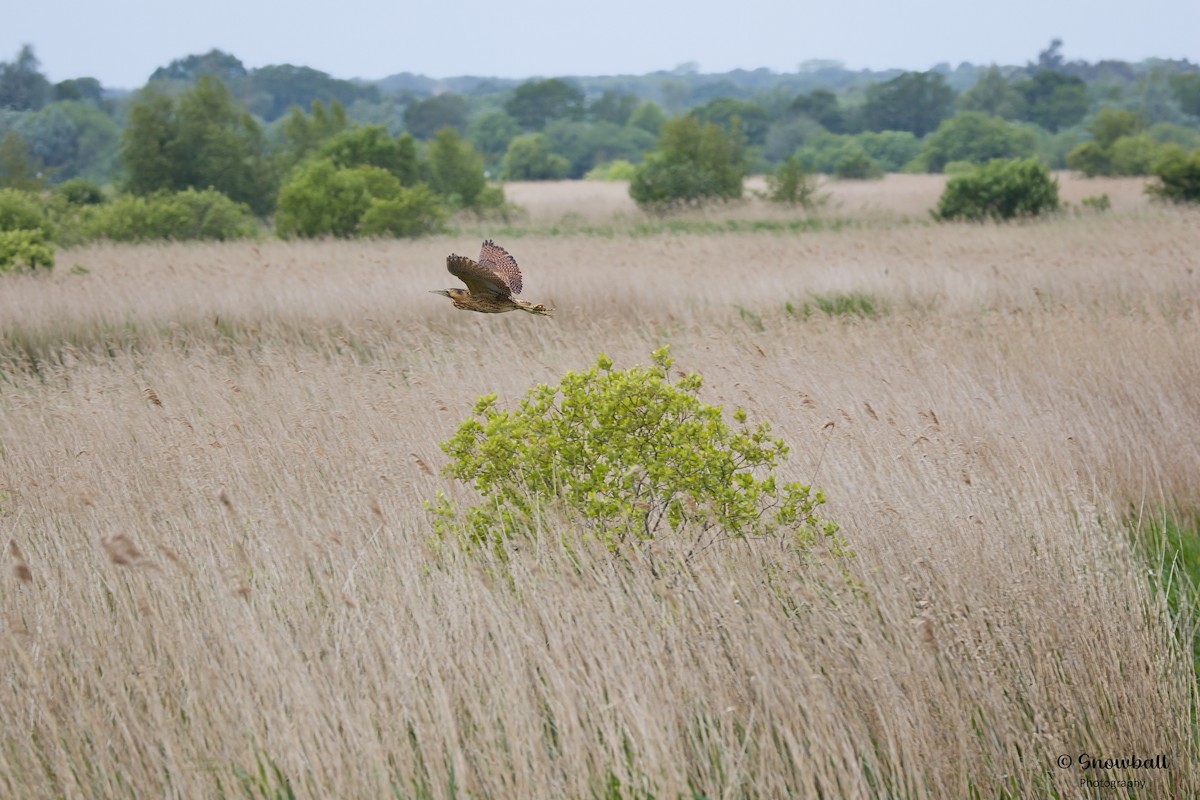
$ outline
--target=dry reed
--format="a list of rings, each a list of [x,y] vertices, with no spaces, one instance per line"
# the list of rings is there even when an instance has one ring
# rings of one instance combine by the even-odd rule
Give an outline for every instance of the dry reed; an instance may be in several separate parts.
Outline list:
[[[448,285],[442,259],[469,241],[90,247],[62,254],[89,273],[7,278],[0,294],[0,513],[15,573],[0,584],[4,613],[0,794],[7,796],[277,796],[286,782],[299,797],[1087,797],[1086,778],[1148,780],[1145,796],[1192,796],[1200,789],[1193,667],[1127,538],[1125,515],[1196,501],[1200,440],[1199,224],[1195,214],[1144,208],[1009,227],[908,225],[802,234],[523,237],[512,242],[530,287],[559,306],[556,320],[456,313],[423,291]],[[528,386],[589,364],[600,350],[629,366],[666,341],[681,367],[705,374],[705,397],[769,422],[793,447],[786,477],[816,482],[858,554],[851,567],[863,595],[839,588],[836,569],[805,568],[766,542],[724,547],[669,582],[582,545],[564,553],[560,522],[514,551],[504,572],[451,546],[431,551],[422,502],[448,486],[438,445],[488,390],[514,402]],[[1171,771],[1059,769],[1057,757],[1169,754]],[[888,310],[874,320],[800,312],[818,293],[869,295]],[[669,561],[679,542],[666,540],[656,558]]]

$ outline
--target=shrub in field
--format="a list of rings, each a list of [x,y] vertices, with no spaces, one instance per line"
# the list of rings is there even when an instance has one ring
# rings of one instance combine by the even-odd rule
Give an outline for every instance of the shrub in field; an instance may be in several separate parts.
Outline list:
[[[532,535],[541,509],[553,506],[573,516],[611,548],[625,542],[652,539],[668,529],[690,529],[700,540],[787,535],[793,545],[805,551],[821,543],[837,554],[846,553],[836,525],[815,513],[825,498],[807,485],[779,481],[773,472],[789,452],[765,422],[751,428],[742,408],[733,413],[734,428],[726,424],[721,409],[698,400],[702,377],[693,373],[671,382],[672,360],[666,347],[653,352],[651,366],[617,370],[603,354],[587,371],[566,373],[558,385],[532,388],[516,410],[497,409],[495,394],[481,397],[472,417],[441,447],[451,460],[446,473],[473,485],[484,501],[467,510],[465,532],[471,542],[497,544],[508,538]],[[444,535],[460,529],[456,513],[442,494],[433,508],[438,532]]]
[[[1164,157],[1155,165],[1153,172],[1159,181],[1147,187],[1147,192],[1158,199],[1180,203],[1188,202],[1200,204],[1200,148],[1187,154],[1179,147],[1172,147]]]
[[[637,167],[630,185],[630,195],[642,208],[661,209],[677,205],[693,205],[712,200],[733,200],[741,198],[746,167],[738,130],[727,134],[711,122],[702,124],[692,116],[674,118],[663,126],[656,151],[648,154],[643,164]]]
[[[47,238],[51,238],[53,233],[43,205],[36,194],[11,188],[0,188],[0,231],[25,230],[41,230]]]
[[[412,187],[402,187],[393,196],[384,198],[373,198],[360,220],[358,233],[366,236],[416,237],[437,232],[442,228],[448,212],[430,188],[423,183]]]
[[[626,181],[631,180],[636,170],[636,166],[627,160],[617,159],[613,161],[597,164],[584,175],[585,180],[600,181]]]
[[[791,206],[800,206],[807,209],[813,208],[820,204],[824,198],[818,197],[815,177],[806,168],[801,158],[797,155],[793,154],[782,161],[775,171],[766,176],[767,191],[764,198],[773,203]]]
[[[933,214],[938,220],[982,220],[986,219],[1003,220],[1035,216],[1059,209],[1058,185],[1044,165],[1033,159],[1013,160],[995,160],[968,173],[950,178]]]
[[[8,272],[20,269],[52,268],[54,264],[54,250],[52,245],[44,240],[44,233],[38,229],[18,229],[14,230],[0,230],[0,272]]]
[[[84,238],[104,238],[112,241],[133,242],[156,240],[227,240],[251,237],[260,229],[248,205],[236,202],[214,189],[202,190],[188,189],[180,192],[162,192],[149,196],[121,195],[111,202],[89,208],[80,225]]]

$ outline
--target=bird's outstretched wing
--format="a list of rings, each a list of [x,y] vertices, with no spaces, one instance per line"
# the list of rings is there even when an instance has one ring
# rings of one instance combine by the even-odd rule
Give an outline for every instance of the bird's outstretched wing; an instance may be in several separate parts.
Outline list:
[[[522,276],[516,260],[503,248],[495,244],[492,240],[488,240],[483,243],[479,261],[481,265],[496,274],[508,287],[513,295],[519,294],[522,290]]]
[[[450,273],[461,280],[468,288],[471,294],[481,295],[488,294],[503,298],[511,297],[512,291],[502,277],[485,266],[467,257],[453,254],[447,257],[447,268]]]

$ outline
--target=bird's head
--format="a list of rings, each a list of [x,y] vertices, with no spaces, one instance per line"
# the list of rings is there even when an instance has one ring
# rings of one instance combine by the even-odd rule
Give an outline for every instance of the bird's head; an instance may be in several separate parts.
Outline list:
[[[447,297],[451,297],[450,290],[445,289],[443,290],[430,290],[430,294],[431,293]]]

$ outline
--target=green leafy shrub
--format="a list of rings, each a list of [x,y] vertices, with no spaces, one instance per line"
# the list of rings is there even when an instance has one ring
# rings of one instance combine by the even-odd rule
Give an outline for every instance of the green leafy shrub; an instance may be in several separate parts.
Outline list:
[[[54,264],[54,247],[44,240],[44,232],[38,229],[16,229],[14,230],[0,230],[0,272],[9,272],[22,269],[52,268]]]
[[[656,151],[651,152],[636,170],[630,185],[630,194],[639,206],[653,210],[661,210],[680,205],[696,205],[713,200],[734,200],[742,198],[746,167],[738,131],[725,132],[711,122],[702,124],[692,116],[671,119],[663,126]]]
[[[766,422],[750,428],[742,408],[733,413],[736,429],[725,424],[721,408],[698,400],[702,377],[694,372],[672,383],[670,354],[665,346],[652,354],[652,366],[617,370],[603,354],[587,372],[567,372],[557,386],[541,385],[531,389],[515,411],[497,409],[495,394],[479,399],[473,414],[441,448],[451,459],[446,473],[471,484],[484,500],[467,511],[465,529],[443,494],[433,506],[437,529],[443,536],[460,529],[473,544],[493,544],[531,534],[542,509],[552,506],[578,517],[586,529],[614,548],[624,542],[652,539],[668,528],[693,530],[700,537],[786,535],[803,551],[820,543],[839,554],[846,552],[835,524],[816,516],[824,496],[804,484],[779,482],[773,471],[789,452],[781,440],[773,438]]]
[[[566,177],[570,167],[569,161],[564,157],[552,151],[547,137],[541,133],[532,133],[515,137],[510,141],[502,162],[502,173],[507,180],[525,181],[558,180]]]
[[[280,192],[275,232],[283,238],[332,236],[345,238],[359,235],[378,236],[417,236],[441,230],[447,212],[442,201],[423,183],[407,187],[391,172],[381,167],[365,165],[352,168],[339,168],[327,159],[313,159],[294,170]]]
[[[367,236],[415,237],[439,232],[443,227],[448,212],[425,183],[412,187],[401,188],[395,196],[386,198],[373,198],[361,218],[358,233]]]
[[[585,180],[600,181],[628,181],[632,179],[636,169],[635,165],[625,159],[617,159],[613,161],[597,164],[584,175]]]
[[[840,179],[867,180],[882,178],[884,174],[882,167],[855,143],[844,147],[834,166],[834,176]]]
[[[820,202],[815,178],[806,168],[801,158],[795,154],[783,160],[774,172],[766,176],[767,191],[764,198],[773,203],[791,206],[800,206],[807,209],[815,208]]]
[[[1153,173],[1159,180],[1147,187],[1147,192],[1158,199],[1179,203],[1200,203],[1200,148],[1187,155],[1180,147],[1170,147],[1154,168]]]
[[[73,178],[54,187],[54,193],[59,196],[70,205],[77,206],[99,205],[107,201],[100,186],[91,181],[81,178]]]
[[[42,204],[36,194],[11,188],[0,188],[0,231],[29,230],[41,230],[47,239],[53,238],[53,231]]]
[[[982,220],[986,219],[1003,220],[1035,216],[1059,209],[1058,185],[1045,166],[1033,159],[1013,160],[995,160],[968,173],[950,178],[933,214],[938,220]]]
[[[1097,196],[1085,196],[1080,200],[1081,206],[1092,211],[1101,212],[1107,211],[1111,209],[1111,199],[1107,193],[1103,193]]]
[[[180,192],[163,192],[147,196],[124,194],[105,204],[89,207],[80,224],[84,238],[104,238],[112,241],[135,242],[158,240],[228,240],[251,237],[258,233],[259,226],[253,213],[247,205],[236,202],[214,189],[202,190],[188,189]]]

